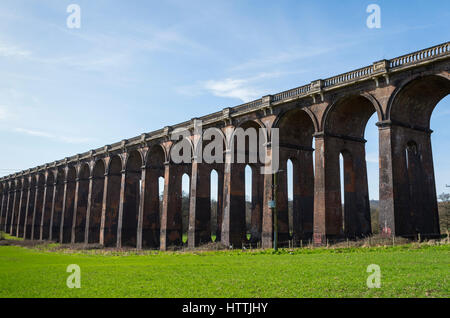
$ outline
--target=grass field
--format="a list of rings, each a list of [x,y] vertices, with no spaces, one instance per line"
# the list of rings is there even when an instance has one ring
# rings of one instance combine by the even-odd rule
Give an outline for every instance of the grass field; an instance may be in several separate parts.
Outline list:
[[[336,249],[304,249],[273,251],[225,251],[184,253],[178,252],[145,252],[138,255],[134,252],[107,252],[99,250],[83,251],[50,251],[51,245],[44,248],[27,248],[15,246],[0,246],[0,297],[211,297],[450,297],[449,283],[450,245],[411,245],[387,247]],[[65,271],[69,264],[78,264],[81,269],[81,289],[69,289],[66,285],[67,278],[70,274]],[[368,274],[366,270],[369,264],[378,264],[381,269],[381,288],[369,289],[366,284]]]

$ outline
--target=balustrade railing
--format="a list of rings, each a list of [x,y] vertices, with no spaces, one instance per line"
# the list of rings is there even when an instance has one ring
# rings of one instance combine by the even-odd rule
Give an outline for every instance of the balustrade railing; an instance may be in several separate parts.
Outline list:
[[[389,60],[389,67],[392,69],[406,65],[421,62],[430,59],[450,54],[450,42],[442,44],[426,49],[415,52],[405,55]]]

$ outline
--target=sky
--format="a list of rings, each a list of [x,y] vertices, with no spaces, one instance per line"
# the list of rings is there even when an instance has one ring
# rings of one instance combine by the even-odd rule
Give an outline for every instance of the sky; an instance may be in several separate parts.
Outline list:
[[[349,0],[343,1],[284,1],[216,0],[212,1],[84,0],[1,0],[0,5],[0,132],[1,138],[0,175],[6,175],[113,143],[245,102],[364,66],[381,59],[390,58],[448,41],[450,26],[450,2],[445,0],[427,1],[412,0],[404,1]],[[450,132],[448,128],[450,117],[450,99],[448,95],[435,109],[431,122],[437,193],[450,192],[444,185],[450,183]],[[366,131],[370,199],[378,199],[378,136],[375,116],[369,121]],[[381,29],[368,29],[366,7],[377,3],[381,9]],[[67,6],[77,3],[81,10],[81,28],[67,28]]]

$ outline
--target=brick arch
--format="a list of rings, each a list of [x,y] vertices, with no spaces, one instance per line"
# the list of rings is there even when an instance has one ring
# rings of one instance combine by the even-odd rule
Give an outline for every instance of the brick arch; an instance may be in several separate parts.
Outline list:
[[[22,180],[19,176],[15,181],[15,187],[16,191],[14,192],[11,220],[11,225],[9,229],[8,229],[11,235],[16,235],[17,223],[18,216],[19,210],[19,205],[20,195],[22,187]]]
[[[19,210],[18,219],[17,224],[18,222],[16,233],[17,237],[23,237],[24,230],[26,217],[25,213],[26,211],[27,196],[29,185],[29,181],[27,176],[23,175],[22,178],[22,185],[21,189],[22,191],[19,200]]]
[[[121,181],[123,166],[123,158],[118,154],[112,154],[106,161],[106,172],[105,176],[106,190],[107,191],[106,198],[105,214],[102,216],[104,224],[103,232],[100,235],[100,243],[107,247],[112,247],[117,245],[117,237],[118,219],[120,200]]]
[[[77,177],[79,178],[88,179],[91,173],[91,169],[90,165],[86,162],[81,162],[78,167],[77,172]]]
[[[111,155],[107,164],[106,166],[105,164],[106,172],[109,173],[120,174],[123,169],[123,165],[124,167],[122,156],[121,156],[117,154],[115,155]]]
[[[39,239],[40,233],[40,222],[42,214],[42,209],[44,193],[45,176],[42,170],[35,175],[36,181],[35,201],[33,213],[32,226],[32,232],[31,239]]]
[[[76,194],[75,195],[75,204],[73,221],[72,230],[72,243],[81,243],[85,242],[85,230],[87,213],[88,201],[89,183],[89,179],[91,175],[91,167],[88,163],[83,161],[78,165]]]
[[[149,151],[147,151],[144,161],[146,164],[146,166],[150,167],[154,164],[160,164],[161,162],[162,166],[168,159],[168,154],[166,150],[162,145],[158,144],[155,144],[149,147]]]
[[[50,232],[49,239],[59,241],[61,240],[61,232],[60,234],[61,229],[62,215],[64,196],[64,188],[65,174],[64,167],[60,166],[55,168],[55,186],[53,194],[54,196],[53,200],[54,204],[52,208],[52,213],[50,227]]]
[[[280,126],[286,118],[286,116],[289,116],[298,112],[303,112],[308,115],[314,128],[314,132],[318,132],[320,128],[320,126],[316,116],[315,115],[310,109],[306,107],[300,108],[296,107],[296,108],[286,110],[280,113],[275,120],[272,125],[273,128],[280,128]]]
[[[100,237],[100,230],[102,210],[103,197],[105,174],[106,170],[105,163],[103,159],[98,159],[92,163],[92,176],[90,188],[91,194],[89,197],[87,216],[86,220],[85,241],[87,243],[99,243]]]
[[[278,228],[280,229],[279,242],[286,245],[287,240],[294,239],[297,243],[311,238],[313,230],[314,181],[313,154],[313,136],[318,127],[317,122],[313,114],[304,108],[295,108],[281,113],[274,123],[274,127],[279,129],[279,158],[278,189],[277,196],[279,213],[278,222]],[[290,227],[289,215],[288,184],[291,177],[293,188],[292,223]],[[288,161],[291,160],[292,166],[291,176],[288,173]],[[289,229],[292,228],[292,236]]]
[[[60,237],[59,239],[61,243],[67,243],[71,242],[71,237],[73,218],[75,202],[74,200],[75,196],[76,181],[77,175],[77,171],[74,165],[69,164],[65,166],[64,171],[64,186],[66,195],[63,198],[63,209],[61,218],[60,231]]]
[[[317,130],[318,127],[316,118],[309,110],[302,108],[296,108],[282,113],[278,116],[273,125],[273,128],[280,128],[279,138],[280,136],[280,143],[308,145],[311,148],[313,135]]]
[[[44,195],[43,202],[43,206],[41,224],[41,228],[40,239],[45,239],[43,240],[49,239],[50,235],[51,218],[53,198],[55,180],[56,176],[55,169],[50,167],[45,173],[46,176],[45,181]]]
[[[129,152],[129,153],[126,157],[126,168],[125,183],[123,189],[123,196],[122,218],[119,211],[118,236],[118,247],[125,246],[137,247],[137,228],[140,197],[141,173],[144,161],[141,151],[137,149]]]
[[[143,205],[139,215],[140,221],[142,225],[142,232],[138,234],[138,248],[146,247],[155,248],[159,247],[160,243],[160,199],[159,194],[160,190],[159,185],[159,178],[164,177],[165,169],[165,164],[167,160],[167,154],[165,148],[160,144],[157,143],[150,146],[149,150],[146,155],[146,168],[141,177],[142,180],[145,184],[144,196],[142,201]]]
[[[144,162],[144,158],[141,152],[137,149],[130,151],[126,157],[125,162],[124,160],[126,170],[133,169],[133,171],[138,171],[142,167]]]
[[[361,93],[363,94],[346,95],[339,98],[325,109],[321,124],[322,130],[326,133],[343,136],[348,136],[358,138],[364,138],[364,132],[368,121],[372,115],[376,112],[379,120],[382,121],[384,117],[380,104],[376,98],[370,94],[366,93]]]
[[[92,174],[94,177],[98,176],[96,177],[104,176],[107,171],[107,164],[104,158],[97,158],[93,163],[92,170]]]
[[[440,101],[450,93],[450,74],[446,72],[441,74],[436,74],[430,73],[417,75],[402,82],[398,86],[391,95],[388,104],[386,113],[388,119],[394,122],[398,122],[409,126],[427,129],[430,127],[430,121],[433,110]]]

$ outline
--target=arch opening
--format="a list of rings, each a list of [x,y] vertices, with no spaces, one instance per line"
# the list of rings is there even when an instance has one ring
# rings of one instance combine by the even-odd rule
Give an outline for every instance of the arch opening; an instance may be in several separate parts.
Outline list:
[[[11,218],[11,224],[9,229],[8,229],[10,234],[14,236],[16,235],[18,220],[19,209],[21,188],[22,188],[22,183],[20,179],[19,179],[15,181],[15,191],[13,201],[13,208]]]
[[[164,170],[165,154],[163,149],[160,145],[156,145],[150,148],[147,163],[145,179],[144,207],[143,215],[142,236],[142,243],[143,247],[154,248],[159,248],[160,244],[160,230],[162,206],[164,187]]]
[[[42,211],[44,194],[44,190],[45,178],[44,174],[40,173],[36,176],[37,180],[37,185],[35,195],[35,203],[33,212],[32,231],[32,235],[31,235],[33,240],[39,240],[40,238],[40,223],[42,215]]]
[[[249,244],[256,245],[260,243],[261,237],[262,211],[261,212],[262,202],[261,203],[262,193],[256,193],[261,189],[259,184],[263,177],[260,171],[261,165],[258,150],[262,149],[262,145],[266,138],[260,131],[261,125],[255,121],[250,121],[252,120],[241,123],[234,132],[230,143],[231,151],[230,188],[231,194],[229,198],[230,211],[229,220],[220,220],[221,224],[227,226],[223,233],[227,235],[226,240],[234,247],[240,247],[244,244]],[[228,235],[225,231],[229,231]]]
[[[252,187],[253,173],[252,168],[248,165],[246,165],[245,168],[245,230],[246,240],[251,242],[252,238],[252,231],[253,233],[252,224],[252,216],[253,204]]]
[[[6,211],[6,220],[4,228],[5,233],[10,233],[12,217],[14,201],[14,193],[16,186],[15,187],[15,182],[10,181],[9,184],[9,190],[7,206]]]
[[[287,182],[287,189],[288,207],[288,211],[289,233],[289,237],[293,239],[294,233],[293,218],[293,200],[294,196],[293,185],[293,164],[291,159],[288,159],[287,162],[286,166]]]
[[[190,176],[185,172],[182,176],[182,180],[181,203],[181,227],[182,231],[181,234],[182,240],[182,244],[184,245],[188,244],[189,217],[190,199]]]
[[[327,147],[328,165],[327,176],[330,181],[328,190],[339,194],[329,204],[342,213],[336,214],[329,212],[327,228],[328,236],[333,239],[365,237],[372,234],[372,226],[367,166],[365,134],[370,130],[372,136],[378,131],[374,124],[374,120],[383,118],[378,102],[371,95],[347,95],[339,99],[326,111],[323,124]],[[371,161],[378,160],[376,156],[372,156]],[[371,151],[378,151],[373,149],[371,140]]]
[[[27,178],[23,178],[22,187],[20,198],[19,207],[18,224],[16,233],[17,237],[23,237],[25,229],[26,209],[28,190],[29,186]]]
[[[54,193],[54,205],[52,218],[51,222],[50,233],[50,240],[54,240],[60,243],[61,237],[60,239],[61,233],[60,235],[62,219],[62,214],[64,195],[64,172],[63,168],[57,168],[55,172],[56,173]]]
[[[218,199],[219,195],[219,177],[218,172],[214,169],[212,169],[210,175],[210,193],[211,215],[211,241],[214,242],[219,241],[217,240],[218,232],[218,219],[219,203]]]
[[[66,191],[66,195],[64,205],[62,220],[62,224],[61,229],[62,233],[60,233],[60,241],[63,243],[69,243],[71,240],[71,236],[73,221],[75,205],[76,176],[76,171],[75,166],[69,165],[66,171],[66,185],[65,183]]]
[[[109,247],[116,246],[117,242],[118,221],[118,217],[120,201],[121,182],[122,172],[122,159],[117,155],[113,155],[110,160],[107,173],[105,177],[105,182],[107,182],[107,187],[105,219],[105,223],[103,237],[103,242],[104,246]]]
[[[90,168],[87,163],[82,163],[79,169],[76,187],[76,196],[74,222],[72,238],[72,243],[85,243],[85,232],[87,212],[88,197],[89,189]]]
[[[274,127],[279,128],[279,156],[280,166],[277,175],[277,193],[278,239],[280,245],[298,244],[302,241],[311,240],[313,232],[314,186],[314,160],[313,135],[315,131],[314,121],[304,109],[299,108],[295,108],[282,114]]]
[[[101,222],[104,191],[105,167],[104,161],[101,159],[95,162],[93,170],[92,179],[91,201],[90,206],[88,226],[88,243],[100,243],[100,232]]]
[[[132,151],[127,159],[125,183],[123,208],[121,238],[121,242],[122,246],[137,247],[137,230],[139,207],[141,195],[141,186],[142,182],[141,177],[141,167],[143,166],[142,155],[137,151]]]
[[[47,174],[45,182],[44,195],[44,199],[41,223],[41,232],[40,236],[41,240],[49,239],[50,232],[51,216],[53,200],[53,192],[55,180],[55,172],[51,169]]]
[[[447,75],[430,75],[418,77],[400,86],[392,96],[388,106],[388,118],[392,121],[392,126],[389,131],[395,143],[392,147],[392,157],[393,164],[391,173],[394,177],[393,186],[395,205],[395,234],[407,237],[433,237],[440,235],[439,215],[433,157],[431,131],[431,118],[438,104],[446,104],[445,97],[450,94],[450,81]]]

